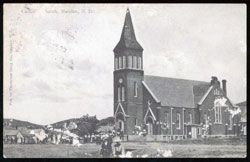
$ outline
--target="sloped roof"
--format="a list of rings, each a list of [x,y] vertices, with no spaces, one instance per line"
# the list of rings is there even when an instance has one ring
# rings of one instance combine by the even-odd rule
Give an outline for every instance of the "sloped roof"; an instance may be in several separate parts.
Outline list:
[[[198,81],[182,79],[164,77],[145,75],[144,77],[144,81],[151,91],[156,97],[156,98],[160,100],[162,106],[183,107],[191,108],[195,108],[197,104],[209,88],[210,86],[210,82]]]
[[[247,118],[247,111],[246,113],[247,109],[246,111],[247,106],[246,108],[247,102],[245,101],[237,104],[236,105],[240,107],[241,111],[241,122],[246,122]]]
[[[22,129],[24,130],[20,130],[21,134],[24,136],[33,136],[35,135],[30,133],[32,132],[29,130],[28,130]]]
[[[130,13],[129,9],[127,9],[125,20],[121,36],[120,40],[114,49],[115,52],[119,50],[126,49],[132,49],[140,51],[144,50],[143,49],[139,43],[137,42],[134,30]]]
[[[4,136],[8,135],[13,136],[17,135],[19,131],[20,130],[4,130],[3,132]]]
[[[194,85],[193,88],[194,98],[194,102],[195,106],[197,104],[202,104],[204,100],[205,100],[207,96],[210,92],[212,90],[213,86],[204,84],[205,85],[201,84],[199,85]]]
[[[45,131],[42,129],[31,129],[30,131],[31,135],[32,133],[37,134],[41,134],[39,133],[43,132]]]
[[[6,125],[3,126],[4,130],[15,130],[17,129],[10,126],[4,126]]]

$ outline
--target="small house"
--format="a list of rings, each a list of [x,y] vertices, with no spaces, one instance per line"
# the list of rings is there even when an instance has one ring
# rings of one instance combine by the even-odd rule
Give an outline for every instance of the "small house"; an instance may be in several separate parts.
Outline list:
[[[20,131],[18,130],[4,130],[3,133],[3,138],[4,136],[3,140],[4,138],[4,143],[13,144],[18,144],[23,143],[24,138]]]
[[[24,138],[23,143],[26,144],[33,144],[37,142],[34,140],[35,135],[33,134],[31,134],[30,130],[21,130],[21,134],[22,134]]]

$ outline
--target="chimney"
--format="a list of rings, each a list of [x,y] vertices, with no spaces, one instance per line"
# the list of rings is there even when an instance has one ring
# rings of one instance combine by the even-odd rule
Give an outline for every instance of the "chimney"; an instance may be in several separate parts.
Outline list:
[[[224,80],[226,79],[222,80],[222,88],[225,93],[226,97],[227,95],[226,84],[226,80]]]
[[[217,78],[216,76],[212,76],[211,85],[217,84],[218,79]]]

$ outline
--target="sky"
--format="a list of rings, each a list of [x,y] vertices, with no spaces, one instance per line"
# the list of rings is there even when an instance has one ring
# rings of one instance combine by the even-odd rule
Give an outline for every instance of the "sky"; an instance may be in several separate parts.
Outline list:
[[[113,115],[113,81],[114,55],[113,50],[120,38],[127,7],[130,11],[137,39],[144,49],[143,56],[144,74],[204,81],[210,82],[212,76],[217,76],[219,80],[226,79],[229,98],[235,103],[246,101],[246,5],[242,4],[98,4],[4,4],[4,118],[11,118],[28,121],[38,124],[48,124],[67,119],[80,117],[85,114],[97,115],[98,120]]]

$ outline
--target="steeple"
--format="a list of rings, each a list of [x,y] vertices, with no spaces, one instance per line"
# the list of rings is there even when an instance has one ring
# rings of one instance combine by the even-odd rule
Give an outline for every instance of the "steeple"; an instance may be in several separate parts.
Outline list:
[[[126,14],[124,25],[122,31],[121,37],[120,40],[114,49],[114,53],[115,52],[126,49],[131,49],[139,51],[143,51],[143,49],[139,43],[137,42],[134,30],[130,13],[129,9],[127,9]]]
[[[142,115],[134,112],[143,112],[143,88],[142,83],[144,74],[143,65],[143,49],[139,43],[137,42],[133,26],[129,9],[127,9],[126,15],[121,35],[120,39],[113,51],[114,53],[114,66],[113,79],[114,83],[113,87],[114,101],[114,114],[116,129],[120,129],[126,134],[133,134],[134,128],[136,124],[141,125],[143,122]]]

